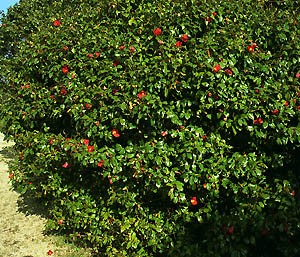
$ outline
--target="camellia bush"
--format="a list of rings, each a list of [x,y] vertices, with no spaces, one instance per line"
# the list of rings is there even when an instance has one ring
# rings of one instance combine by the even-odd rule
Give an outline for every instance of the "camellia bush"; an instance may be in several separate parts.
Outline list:
[[[95,248],[96,256],[153,257],[166,256],[177,257],[300,256],[300,224],[299,199],[300,184],[300,10],[298,1],[290,0],[274,1],[262,0],[220,1],[118,0],[20,0],[19,4],[12,7],[1,17],[0,38],[0,69],[2,98],[0,114],[2,125],[1,129],[7,139],[14,139],[19,158],[10,167],[10,178],[14,188],[39,198],[49,211],[47,230],[67,235],[79,244]]]

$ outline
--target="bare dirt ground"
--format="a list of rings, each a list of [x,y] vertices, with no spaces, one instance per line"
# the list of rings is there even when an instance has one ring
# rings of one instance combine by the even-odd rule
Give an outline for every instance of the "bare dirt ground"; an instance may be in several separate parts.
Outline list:
[[[68,245],[63,243],[61,238],[50,236],[46,236],[43,231],[46,220],[43,216],[43,209],[35,199],[21,197],[17,192],[10,190],[11,187],[9,183],[8,162],[12,160],[11,150],[10,150],[12,143],[7,143],[2,140],[4,136],[0,133],[0,257],[45,257],[50,255],[48,253],[50,249],[54,253],[50,253],[52,257],[81,257],[91,256],[87,250],[74,248],[74,246]]]

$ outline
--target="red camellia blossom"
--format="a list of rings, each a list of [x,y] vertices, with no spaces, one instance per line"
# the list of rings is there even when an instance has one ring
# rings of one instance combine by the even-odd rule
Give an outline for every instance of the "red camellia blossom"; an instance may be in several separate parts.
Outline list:
[[[284,105],[284,107],[287,107],[289,104],[287,100]]]
[[[47,254],[50,255],[54,254],[53,253],[53,251],[49,250]]]
[[[188,37],[185,33],[184,35],[182,35],[181,39],[183,42],[187,42],[188,41]]]
[[[228,228],[227,232],[232,235],[234,232],[234,226],[230,226],[232,227]]]
[[[217,71],[221,70],[221,66],[219,65],[215,65],[217,66],[214,66],[213,71],[215,72],[219,72]]]
[[[298,73],[296,73],[296,77],[299,78],[300,76],[300,74]]]
[[[102,161],[98,162],[97,166],[100,167],[102,167],[104,162],[104,160],[100,160]]]
[[[252,122],[256,125],[264,123],[262,122],[264,121],[260,118],[256,119]]]
[[[72,79],[76,78],[75,77],[75,74],[72,74]]]
[[[62,69],[63,73],[67,74],[68,72],[68,67],[66,66],[65,65]]]
[[[56,96],[52,95],[49,97],[52,98],[54,100],[56,98],[54,97]]]
[[[59,20],[55,20],[53,24],[55,26],[60,26],[61,24]]]
[[[125,45],[121,46],[120,45],[120,50],[123,50],[125,47]]]
[[[291,195],[294,196],[295,196],[295,190],[292,190]]]
[[[278,109],[274,109],[276,110],[273,110],[272,114],[274,115],[278,115],[279,114],[279,110]]]
[[[92,152],[94,150],[94,146],[88,146],[88,147],[87,151],[90,152]]]
[[[62,166],[62,167],[66,168],[70,167],[69,166],[68,162],[65,162]]]
[[[95,52],[96,57],[99,57],[100,55],[100,53],[99,52]]]
[[[99,126],[100,124],[99,120],[98,122],[97,120],[96,125]]]
[[[65,139],[66,141],[71,140],[71,138],[67,138]]]
[[[192,197],[190,201],[192,205],[195,205],[193,206],[197,205],[197,201],[196,197]]]
[[[92,105],[89,105],[88,102],[86,105],[86,109],[91,109],[92,107]]]
[[[84,144],[88,146],[89,144],[89,140],[88,139],[84,139],[83,142]]]
[[[50,141],[49,139],[49,143],[52,145],[54,141],[52,138]]]
[[[9,175],[9,179],[12,179],[14,176],[15,175],[11,174]]]
[[[115,60],[113,63],[114,66],[116,66],[120,65],[120,60]]]
[[[225,72],[226,74],[232,76],[233,73],[232,72],[230,69],[226,69]]]
[[[166,136],[167,134],[168,133],[164,131],[160,134],[163,136]]]
[[[160,28],[156,28],[155,30],[154,28],[154,34],[157,36],[159,36],[161,33],[162,32]]]
[[[64,88],[62,89],[61,90],[61,94],[65,96],[67,92],[68,91]]]
[[[139,99],[140,99],[146,96],[146,95],[145,91],[140,91],[138,94]]]
[[[208,23],[213,19],[211,17],[207,17],[206,20]]]
[[[60,221],[59,219],[57,223],[59,224],[57,225],[61,225],[63,222],[63,221],[61,218]]]
[[[183,42],[178,41],[176,43],[176,47],[180,47],[181,49],[182,43]]]
[[[95,56],[92,54],[88,54],[88,57],[93,58]]]
[[[120,136],[119,131],[118,129],[113,129],[112,131],[112,135],[115,137],[119,137]]]
[[[180,126],[180,129],[184,129],[184,126]]]
[[[207,137],[207,135],[204,135],[202,138],[202,140],[205,140]]]
[[[249,52],[253,52],[255,47],[255,45],[250,45],[252,46],[248,46],[248,48]]]

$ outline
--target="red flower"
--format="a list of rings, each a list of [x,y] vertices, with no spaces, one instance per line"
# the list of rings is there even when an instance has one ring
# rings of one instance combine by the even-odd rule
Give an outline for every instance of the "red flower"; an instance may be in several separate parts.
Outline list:
[[[120,130],[114,129],[112,131],[112,135],[115,137],[119,137],[120,136],[119,131]]]
[[[84,139],[83,142],[84,144],[88,146],[89,144],[89,140],[88,139]]]
[[[197,201],[196,197],[192,197],[190,201],[192,205],[197,205]]]
[[[94,146],[88,146],[88,147],[87,151],[90,152],[92,152],[94,150]]]
[[[166,136],[167,134],[168,133],[164,131],[160,134],[163,136]]]
[[[259,93],[259,89],[256,89],[255,92],[258,93]]]
[[[69,166],[68,162],[65,162],[62,166],[62,167],[66,168],[70,167]]]
[[[226,74],[232,76],[233,73],[232,72],[230,69],[226,69],[225,72]]]
[[[95,54],[98,58],[100,55],[100,53],[99,52],[95,52]]]
[[[61,24],[59,20],[55,20],[53,24],[55,26],[60,26]]]
[[[221,66],[219,65],[215,65],[217,66],[214,66],[213,70],[214,72],[218,72],[221,68]]]
[[[205,140],[207,137],[205,134],[202,138],[202,140]]]
[[[259,116],[259,118],[253,121],[253,123],[256,125],[264,123],[263,122],[263,121]]]
[[[89,105],[88,102],[86,105],[86,109],[91,109],[92,107],[92,105]]]
[[[63,222],[63,221],[61,218],[60,221],[59,219],[57,223],[59,224],[57,225],[61,225]]]
[[[215,17],[217,13],[215,12],[210,13]]]
[[[97,120],[96,125],[99,126],[100,124],[99,120],[98,122]]]
[[[159,40],[158,42],[161,46],[163,43],[163,41]]]
[[[102,160],[96,165],[99,167],[103,167],[104,160]]]
[[[207,17],[206,20],[208,23],[213,19],[211,17]]]
[[[296,77],[299,78],[300,76],[300,74],[298,73],[296,73]]]
[[[88,54],[88,57],[93,58],[95,56],[92,54]]]
[[[263,236],[268,234],[269,232],[269,231],[265,229],[261,232],[261,236],[262,234]]]
[[[181,39],[183,42],[187,42],[188,41],[188,37],[185,33],[184,35],[182,35]]]
[[[50,141],[49,139],[49,143],[52,145],[54,141],[52,138]]]
[[[300,110],[300,106],[297,106],[298,110],[299,112]]]
[[[15,175],[11,174],[9,175],[9,179],[12,179],[14,176]]]
[[[56,98],[54,97],[56,96],[52,95],[49,97],[52,98],[54,100]]]
[[[72,79],[76,78],[75,77],[75,74],[72,74]]]
[[[61,94],[65,96],[67,92],[65,88],[61,89]]]
[[[180,47],[181,49],[182,43],[183,42],[178,41],[176,43],[176,47]]]
[[[53,251],[49,250],[48,253],[48,255],[52,255],[53,253]]]
[[[64,139],[67,141],[71,139],[69,138]]]
[[[184,126],[180,126],[180,129],[184,129]]]
[[[272,114],[274,115],[278,115],[279,114],[279,110],[278,109],[274,109],[276,110],[273,110]]]
[[[295,196],[295,190],[292,190],[291,195],[294,196]]]
[[[68,67],[66,66],[65,65],[62,69],[63,73],[67,74],[68,72]]]
[[[113,63],[114,66],[116,66],[120,65],[120,60],[115,60]]]
[[[255,47],[255,45],[250,45],[252,46],[248,46],[248,48],[249,52],[253,52]]]
[[[120,45],[120,50],[123,50],[125,47],[125,45],[121,46]]]
[[[230,226],[232,227],[228,228],[227,232],[232,235],[234,232],[234,226]]]
[[[284,107],[287,107],[289,103],[288,102],[287,100],[284,105]]]
[[[154,28],[154,33],[157,37],[158,36],[161,34],[161,29],[157,28],[155,30]]]
[[[145,91],[140,91],[138,94],[139,99],[140,99],[146,96],[146,95]]]

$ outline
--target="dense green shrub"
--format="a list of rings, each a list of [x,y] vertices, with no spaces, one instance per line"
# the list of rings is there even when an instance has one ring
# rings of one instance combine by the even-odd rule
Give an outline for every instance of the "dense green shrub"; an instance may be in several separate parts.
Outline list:
[[[299,115],[300,57],[300,10],[296,1],[228,1],[113,0],[109,1],[91,0],[22,0],[2,18],[0,33],[1,74],[3,89],[10,96],[1,103],[2,132],[9,138],[13,138],[20,156],[11,169],[12,184],[22,192],[31,192],[48,205],[50,214],[47,229],[69,234],[72,239],[93,246],[102,256],[299,256],[299,205],[300,139]]]

